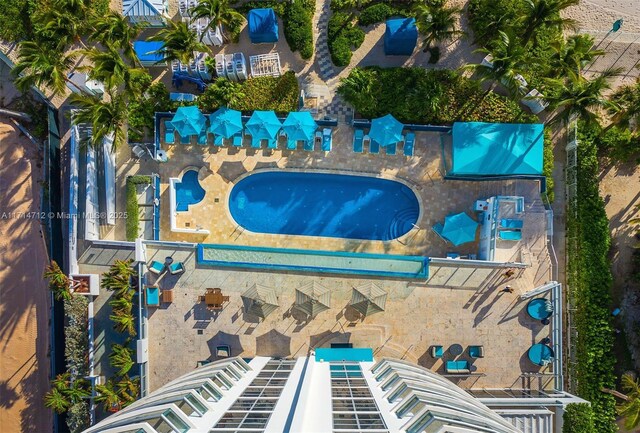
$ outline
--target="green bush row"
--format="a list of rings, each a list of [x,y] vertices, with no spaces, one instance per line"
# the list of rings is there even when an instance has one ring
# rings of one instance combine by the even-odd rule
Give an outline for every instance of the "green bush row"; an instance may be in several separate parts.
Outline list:
[[[365,35],[364,31],[355,24],[355,14],[343,12],[336,12],[331,17],[328,24],[328,46],[333,64],[339,67],[347,66],[351,62],[352,51],[360,47],[364,41]]]
[[[303,3],[304,2],[296,1],[288,4],[285,10],[283,18],[284,32],[285,37],[292,51],[298,51],[303,59],[310,59],[313,55],[314,46],[313,39],[313,25],[312,27],[313,12],[308,10]]]
[[[358,18],[358,24],[362,26],[367,26],[382,22],[394,16],[408,16],[407,12],[386,3],[379,3],[367,7],[363,9]]]
[[[85,296],[77,295],[64,301],[65,325],[65,352],[66,368],[74,377],[83,378],[89,374],[88,355],[89,342],[88,337],[88,301]]]
[[[566,406],[563,418],[563,426],[562,433],[596,433],[594,425],[594,415],[591,406],[587,403],[573,403]]]
[[[135,241],[139,233],[139,208],[137,198],[137,190],[136,186],[142,184],[151,184],[151,177],[141,175],[139,176],[131,176],[127,177],[126,186],[126,197],[127,201],[126,206],[127,215],[126,224],[126,237],[128,241]]]
[[[546,127],[544,138],[543,168],[543,174],[546,179],[546,189],[548,198],[550,202],[553,202],[555,197],[554,194],[554,184],[553,173],[554,163],[553,144],[550,129]]]
[[[605,210],[604,202],[599,193],[598,164],[596,140],[600,132],[600,126],[580,123],[578,133],[579,144],[578,151],[576,212],[577,217],[569,217],[568,224],[569,237],[576,239],[575,245],[568,249],[569,263],[568,281],[569,287],[573,291],[577,308],[575,319],[578,337],[576,343],[578,395],[592,403],[595,429],[598,433],[612,433],[618,430],[615,423],[616,416],[614,396],[601,392],[602,388],[615,388],[614,368],[616,360],[613,350],[614,339],[610,313],[612,277],[610,270],[609,250],[611,241],[608,220]]]

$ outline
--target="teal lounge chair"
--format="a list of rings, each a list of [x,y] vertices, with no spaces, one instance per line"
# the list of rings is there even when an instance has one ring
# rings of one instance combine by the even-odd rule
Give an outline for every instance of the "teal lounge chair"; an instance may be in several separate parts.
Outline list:
[[[197,141],[198,145],[206,146],[207,144],[207,134],[206,130],[203,131],[199,133]]]
[[[406,134],[403,148],[403,152],[405,156],[411,157],[414,155],[414,151],[415,135],[413,132],[410,132]]]
[[[431,356],[434,358],[441,358],[445,355],[444,354],[443,346],[439,345],[435,345],[431,347]]]
[[[165,143],[168,144],[174,144],[175,142],[175,128],[171,122],[167,120],[164,124],[165,124]]]
[[[224,141],[223,143],[224,137],[221,135],[215,135],[214,138],[214,145],[220,147],[222,147],[224,143]]]
[[[145,289],[146,301],[146,305],[149,306],[157,307],[160,305],[159,292],[159,288],[157,287],[148,287]]]
[[[473,346],[469,346],[469,356],[472,358],[483,358],[484,356],[484,349],[482,345],[477,345]]]
[[[461,360],[459,361],[447,361],[445,365],[446,373],[451,374],[470,374],[470,369],[469,362],[465,360]]]
[[[233,146],[237,147],[241,147],[243,144],[243,136],[240,134],[242,133],[238,133],[233,135],[233,140],[232,142]]]
[[[191,136],[180,136],[180,143],[186,145],[187,145],[191,144]]]
[[[449,241],[445,238],[442,235],[442,231],[444,227],[445,226],[441,223],[437,223],[432,226],[432,230],[444,241],[448,243]]]
[[[372,139],[370,142],[370,146],[369,151],[371,154],[377,154],[379,153],[380,147],[379,143]]]
[[[501,219],[501,220],[500,224],[502,228],[511,229],[522,229],[523,225],[523,220],[515,219]]]
[[[332,145],[332,130],[329,128],[324,128],[322,134],[322,151],[326,152],[331,151]]]
[[[353,151],[356,153],[363,153],[363,142],[364,134],[363,130],[359,129],[356,129],[354,134],[353,141]]]
[[[297,141],[295,140],[287,140],[287,146],[286,146],[288,150],[296,150],[297,148]]]
[[[255,149],[257,149],[261,148],[261,139],[252,137],[251,143],[251,147]]]
[[[397,143],[392,143],[394,144],[387,145],[385,148],[387,156],[388,155],[395,155],[396,153]]]
[[[512,241],[520,241],[522,238],[522,232],[519,230],[500,230],[499,233],[499,237],[501,240]]]
[[[303,147],[305,151],[314,151],[315,141],[313,140],[307,140],[309,141],[304,141],[304,143]]]
[[[183,263],[181,262],[173,262],[168,266],[169,272],[173,275],[177,275],[185,272],[185,268]]]
[[[165,269],[165,265],[164,264],[157,261],[152,261],[148,266],[149,271],[150,271],[158,275],[162,273]]]
[[[276,138],[278,137],[267,140],[267,148],[273,150],[277,149],[278,139]]]

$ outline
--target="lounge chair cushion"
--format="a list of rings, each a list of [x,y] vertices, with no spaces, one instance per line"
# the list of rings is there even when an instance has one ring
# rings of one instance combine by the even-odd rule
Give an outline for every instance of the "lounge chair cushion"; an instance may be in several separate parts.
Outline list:
[[[152,272],[156,274],[160,274],[165,270],[165,266],[164,264],[157,261],[153,261],[148,265],[148,269]]]
[[[145,289],[146,301],[147,306],[159,306],[159,295],[160,295],[158,287],[148,287]]]
[[[414,152],[415,134],[411,132],[406,134],[403,150],[405,156],[413,156]]]
[[[223,142],[224,138],[222,135],[215,135],[214,140],[214,145],[217,146],[223,146]]]
[[[470,369],[469,362],[465,360],[461,360],[457,361],[446,361],[446,372],[452,374],[470,374]]]
[[[241,147],[243,143],[243,139],[242,135],[238,134],[235,134],[233,137],[233,146],[240,147]]]
[[[353,143],[353,151],[357,153],[362,153],[363,151],[363,142],[364,134],[362,130],[358,129],[356,129],[354,134]]]
[[[184,266],[182,262],[173,262],[173,263],[169,265],[169,270],[172,275],[183,273],[185,270]]]
[[[433,358],[441,358],[445,355],[444,354],[443,346],[439,345],[434,345],[431,350],[431,354]]]
[[[484,350],[483,346],[470,346],[469,349],[469,356],[473,358],[483,358],[484,356]]]
[[[517,219],[501,219],[500,225],[504,228],[511,229],[522,229],[523,227],[523,220]]]
[[[503,240],[512,241],[520,241],[522,238],[522,232],[519,230],[500,230],[499,233],[499,238]]]
[[[380,149],[380,145],[375,140],[371,140],[370,143],[369,150],[371,154],[378,154]]]
[[[393,143],[391,144],[386,146],[385,149],[387,155],[395,155],[396,153],[397,143]]]

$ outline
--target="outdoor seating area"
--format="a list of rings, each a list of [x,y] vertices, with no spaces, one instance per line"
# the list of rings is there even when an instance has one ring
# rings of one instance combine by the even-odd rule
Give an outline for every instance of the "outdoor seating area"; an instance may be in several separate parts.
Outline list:
[[[164,263],[157,261],[152,261],[147,264],[147,269],[152,273],[159,276],[166,272],[172,275],[179,275],[185,272],[185,268],[183,262],[174,261],[172,257],[166,257]]]
[[[223,309],[225,304],[229,302],[230,298],[229,296],[223,295],[221,288],[207,288],[205,295],[199,297],[199,302],[205,303],[208,310],[215,311],[219,311]]]
[[[442,240],[455,246],[458,246],[466,243],[475,241],[477,229],[479,225],[477,221],[473,219],[465,212],[461,212],[461,213],[449,215],[445,218],[444,223],[437,223],[431,228]],[[451,257],[455,259],[460,257]]]
[[[415,133],[409,132],[403,136],[404,125],[393,117],[391,114],[379,118],[373,119],[370,124],[370,128],[367,132],[357,126],[354,130],[353,141],[353,153],[365,153],[367,149],[369,154],[379,155],[383,148],[385,155],[395,155],[401,145],[404,156],[411,157],[414,155]]]

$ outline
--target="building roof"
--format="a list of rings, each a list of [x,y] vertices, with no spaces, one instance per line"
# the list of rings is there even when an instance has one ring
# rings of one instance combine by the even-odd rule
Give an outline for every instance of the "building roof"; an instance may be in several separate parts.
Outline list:
[[[449,175],[490,176],[541,175],[543,168],[543,156],[544,128],[542,124],[509,124],[474,122],[456,122],[453,126],[453,146],[452,155],[453,165]]]
[[[123,0],[123,15],[127,16],[144,17],[161,15],[164,10],[164,0]]]

